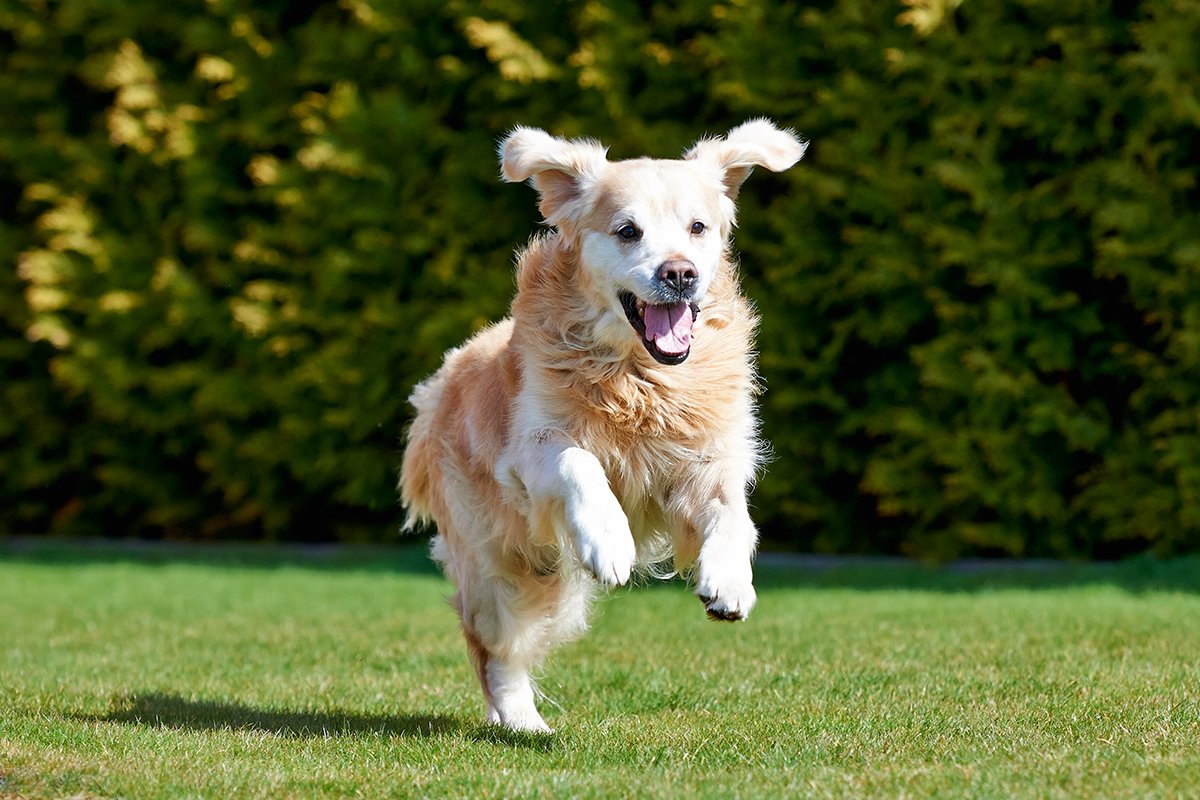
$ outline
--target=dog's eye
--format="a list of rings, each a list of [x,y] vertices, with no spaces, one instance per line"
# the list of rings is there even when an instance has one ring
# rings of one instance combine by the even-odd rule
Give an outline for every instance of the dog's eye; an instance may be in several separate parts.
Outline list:
[[[635,226],[631,224],[624,224],[615,231],[616,236],[625,241],[635,241],[641,237],[641,231]]]
[[[702,222],[698,221],[694,221],[691,226],[691,233],[694,235],[699,235],[703,234],[706,229],[706,225]]]

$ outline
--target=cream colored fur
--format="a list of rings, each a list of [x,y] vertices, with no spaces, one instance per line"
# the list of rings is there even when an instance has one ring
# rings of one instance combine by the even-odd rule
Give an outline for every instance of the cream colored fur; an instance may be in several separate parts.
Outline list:
[[[718,138],[699,141],[681,160],[609,161],[597,142],[564,140],[534,129],[516,128],[501,145],[502,174],[507,181],[532,181],[551,232],[533,239],[519,258],[512,315],[448,353],[438,372],[416,388],[411,399],[416,410],[399,483],[410,521],[431,520],[438,529],[431,551],[457,589],[454,602],[486,700],[488,719],[516,730],[549,731],[537,709],[530,674],[553,646],[585,632],[589,602],[597,586],[623,586],[639,566],[650,571],[667,562],[691,576],[710,617],[744,620],[756,602],[751,565],[757,539],[745,498],[762,459],[753,399],[757,389],[752,347],[757,317],[740,293],[729,249],[737,191],[754,166],[783,171],[800,159],[806,146],[792,134],[755,119]],[[622,308],[622,292],[643,304],[667,303],[662,264],[692,264],[689,300],[699,311],[683,363],[660,363]]]

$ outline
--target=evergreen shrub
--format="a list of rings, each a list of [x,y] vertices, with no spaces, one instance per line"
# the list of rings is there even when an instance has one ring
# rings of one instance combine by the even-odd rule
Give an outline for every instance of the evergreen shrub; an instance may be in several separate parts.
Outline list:
[[[498,182],[494,143],[517,122],[604,140],[614,157],[677,155],[696,138],[764,114],[811,139],[808,158],[786,175],[758,175],[744,187],[738,243],[747,291],[762,309],[763,418],[776,455],[754,498],[756,518],[773,544],[822,552],[902,552],[940,559],[968,553],[1090,557],[1197,550],[1200,532],[1200,4],[1176,0],[1110,4],[1088,0],[924,0],[798,4],[756,0],[534,4],[505,0],[188,1],[172,4],[33,0],[0,8],[0,261],[13,267],[0,273],[0,523],[5,531],[154,536],[377,539],[395,536],[400,516],[393,491],[408,392],[450,346],[505,312],[512,290],[512,253],[536,227],[533,192]]]

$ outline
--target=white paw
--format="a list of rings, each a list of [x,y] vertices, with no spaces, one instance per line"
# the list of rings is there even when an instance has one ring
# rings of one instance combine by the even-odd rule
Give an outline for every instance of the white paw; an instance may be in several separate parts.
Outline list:
[[[576,503],[568,512],[568,524],[572,532],[576,553],[581,563],[604,585],[612,587],[623,585],[628,582],[636,556],[636,549],[627,518],[615,497],[606,490],[601,493],[597,493],[587,502]]]
[[[508,714],[499,713],[500,720],[492,720],[489,715],[489,722],[498,721],[500,725],[512,731],[549,734],[553,731],[534,708]]]
[[[709,617],[715,620],[735,621],[747,619],[756,602],[756,592],[752,583],[752,573],[748,557],[719,560],[708,557],[702,552],[697,571],[697,582],[696,593],[703,603]]]

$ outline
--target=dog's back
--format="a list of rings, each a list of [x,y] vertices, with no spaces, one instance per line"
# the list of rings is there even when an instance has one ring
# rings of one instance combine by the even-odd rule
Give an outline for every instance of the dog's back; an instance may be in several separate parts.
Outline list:
[[[399,483],[402,502],[408,512],[405,527],[411,530],[418,522],[439,520],[449,515],[453,505],[462,499],[448,496],[461,482],[448,485],[445,480],[449,473],[478,476],[482,481],[472,481],[474,492],[487,491],[492,469],[507,438],[509,408],[519,382],[519,367],[509,348],[512,332],[512,321],[505,320],[481,331],[461,347],[450,350],[436,374],[415,387],[409,399],[416,412],[408,437]]]

